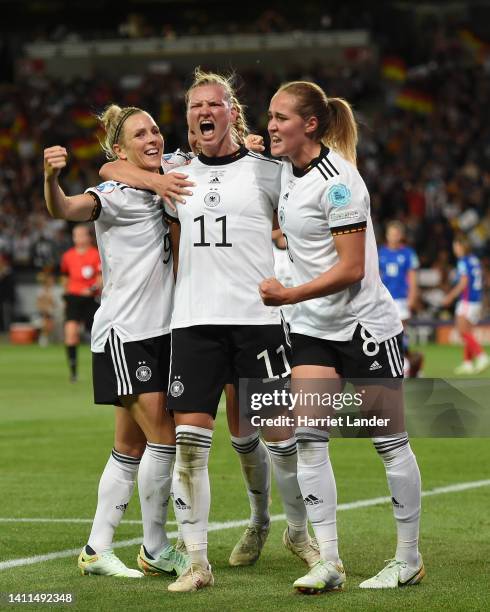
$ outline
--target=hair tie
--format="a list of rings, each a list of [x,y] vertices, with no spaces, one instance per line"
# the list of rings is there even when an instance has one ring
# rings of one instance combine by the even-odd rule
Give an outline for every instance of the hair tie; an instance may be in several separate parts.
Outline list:
[[[113,145],[119,142],[118,141],[122,127],[127,118],[131,115],[135,113],[139,112],[139,109],[133,108],[131,108],[124,113],[118,123],[114,133],[114,136],[112,145]]]

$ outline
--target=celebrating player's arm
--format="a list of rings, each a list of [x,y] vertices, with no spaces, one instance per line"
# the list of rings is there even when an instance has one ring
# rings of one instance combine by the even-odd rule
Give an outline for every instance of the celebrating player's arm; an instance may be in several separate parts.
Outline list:
[[[298,303],[303,301],[322,297],[336,293],[363,279],[364,271],[365,235],[362,231],[354,234],[339,234],[333,238],[339,261],[323,273],[310,281],[298,286],[286,288],[275,278],[266,279],[260,284],[259,291],[265,304],[271,306],[279,306]]]
[[[68,155],[66,148],[59,146],[55,146],[44,149],[44,192],[46,204],[49,212],[53,218],[64,219],[71,221],[89,221],[95,219],[100,204],[92,194],[82,194],[74,196],[66,196],[59,184],[58,178],[62,169],[66,167],[67,163]]]
[[[328,185],[320,200],[325,203],[326,215],[329,220],[329,227],[338,260],[330,267],[310,280],[294,287],[286,288],[276,279],[265,279],[258,288],[265,305],[278,306],[297,303],[337,293],[364,279],[365,270],[365,233],[369,202],[369,197],[362,181],[357,181],[355,176],[346,175],[341,179],[346,182],[335,187]],[[294,253],[289,254],[294,262]],[[340,201],[341,207],[337,207]]]
[[[174,172],[167,174],[158,174],[144,170],[128,163],[126,160],[119,159],[115,161],[108,162],[102,166],[99,172],[100,176],[105,180],[114,180],[126,183],[139,188],[153,191],[158,194],[171,209],[175,210],[174,202],[185,203],[185,197],[193,194],[187,189],[193,186],[192,182],[186,180],[187,175],[179,172]]]
[[[155,174],[130,165],[121,158],[115,161],[108,162],[101,167],[99,174],[105,180],[115,180],[129,184],[139,188],[151,190],[160,195],[171,210],[175,210],[175,202],[185,205],[185,196],[193,195],[190,190],[195,184],[187,179],[189,175],[174,171],[162,174]],[[250,150],[261,153],[264,149],[264,143],[262,135],[249,134],[245,139],[245,146]],[[190,131],[188,135],[189,143],[194,154],[199,151],[198,138]],[[173,163],[174,169],[185,163],[187,157],[183,154],[181,163]]]

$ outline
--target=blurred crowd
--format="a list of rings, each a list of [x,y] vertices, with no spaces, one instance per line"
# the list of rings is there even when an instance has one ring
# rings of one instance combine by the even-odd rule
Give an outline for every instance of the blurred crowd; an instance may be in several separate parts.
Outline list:
[[[237,5],[227,0],[209,0],[205,3],[194,0],[157,2],[150,0],[120,0],[116,14],[112,9],[109,0],[99,0],[96,20],[92,5],[80,3],[76,11],[71,11],[68,4],[60,9],[56,20],[46,19],[47,11],[42,9],[43,4],[48,4],[48,0],[39,0],[36,6],[29,6],[27,11],[23,10],[23,28],[31,42],[70,42],[93,39],[139,39],[152,37],[171,39],[183,36],[237,34],[263,34],[287,32],[296,30],[316,31],[372,28],[376,13],[381,14],[381,10],[374,7],[353,6],[326,0],[321,3],[314,0],[304,0],[299,11],[296,4],[275,0],[265,3],[254,0],[242,4],[237,11]],[[11,0],[4,0],[11,4],[11,11],[22,11],[22,2],[15,3]]]
[[[418,253],[428,284],[427,301],[420,304],[420,312],[438,313],[437,295],[448,289],[454,262],[451,246],[454,231],[461,230],[468,234],[475,251],[483,260],[487,283],[490,288],[490,122],[487,111],[490,94],[490,64],[486,48],[478,39],[449,34],[441,29],[434,37],[434,43],[422,62],[412,67],[399,58],[368,59],[358,64],[347,64],[341,69],[318,63],[309,68],[283,67],[273,74],[254,68],[237,75],[240,96],[246,104],[250,130],[266,136],[268,101],[278,85],[285,80],[304,79],[315,80],[329,95],[345,97],[352,103],[360,123],[359,168],[371,194],[372,209],[378,240],[382,241],[386,221],[399,218],[407,228],[408,241]],[[66,146],[71,156],[69,166],[61,177],[65,193],[78,193],[99,182],[98,169],[104,161],[98,141],[98,126],[95,114],[111,102],[142,107],[155,117],[165,137],[167,153],[179,147],[187,149],[184,96],[191,75],[171,72],[165,75],[142,74],[137,78],[112,80],[106,75],[85,81],[61,82],[40,75],[8,85],[0,85],[0,283],[14,271],[56,269],[61,253],[70,246],[68,223],[50,219],[46,213],[43,199],[42,152],[44,147],[59,144]]]

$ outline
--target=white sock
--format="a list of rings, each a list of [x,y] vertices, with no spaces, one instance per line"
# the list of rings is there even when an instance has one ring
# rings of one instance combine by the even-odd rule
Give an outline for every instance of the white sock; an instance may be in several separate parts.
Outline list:
[[[138,476],[138,486],[143,526],[143,544],[146,550],[153,558],[157,558],[162,551],[168,544],[168,540],[165,529],[172,478],[173,466],[175,458],[175,446],[151,443],[147,443],[145,451],[141,460]]]
[[[420,474],[416,459],[408,441],[408,435],[404,433],[391,436],[373,438],[373,444],[383,460],[389,487],[392,498],[393,510],[397,526],[397,548],[395,558],[401,561],[406,561],[409,565],[417,566],[419,557],[418,545],[421,504],[421,481]]]
[[[140,459],[119,453],[114,448],[99,481],[97,507],[90,535],[87,543],[96,553],[102,553],[111,549],[115,530],[121,521],[132,494],[136,480]]]
[[[307,514],[301,491],[298,483],[297,474],[297,454],[295,437],[290,439],[278,442],[265,442],[270,452],[276,480],[281,497],[288,524],[289,534],[292,540],[296,542],[303,542],[308,540],[307,519]]]
[[[270,522],[269,508],[271,462],[266,446],[257,433],[244,437],[231,437],[232,446],[237,452],[240,460],[242,472],[247,488],[251,511],[250,526],[261,527]]]
[[[338,543],[336,520],[337,495],[335,478],[329,456],[328,441],[328,433],[319,429],[299,428],[295,431],[297,443],[298,455],[298,480],[308,515],[310,521],[319,545],[321,560],[339,562]]]
[[[213,431],[204,428],[186,425],[178,425],[176,429],[176,457],[173,480],[174,505],[176,517],[181,527],[182,535],[188,553],[193,562],[208,568],[207,549],[207,533],[210,504],[210,488],[208,470],[208,463]]]

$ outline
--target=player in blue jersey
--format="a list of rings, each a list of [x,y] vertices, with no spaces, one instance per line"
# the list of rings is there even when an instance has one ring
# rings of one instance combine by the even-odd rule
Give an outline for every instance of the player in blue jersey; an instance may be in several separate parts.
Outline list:
[[[455,285],[444,298],[443,305],[448,307],[457,299],[455,311],[457,329],[463,340],[464,346],[463,362],[455,370],[455,374],[473,374],[481,372],[490,365],[490,359],[474,335],[474,326],[478,323],[481,316],[482,298],[482,269],[479,259],[473,254],[468,240],[465,235],[458,235],[453,242],[453,250],[457,260],[457,280]]]
[[[418,258],[414,250],[404,243],[405,233],[403,224],[398,221],[392,221],[387,225],[386,236],[386,244],[379,248],[379,260],[380,274],[382,281],[394,299],[406,333],[406,326],[412,311],[416,308],[417,296],[417,284],[416,271],[419,266]],[[414,377],[418,375],[424,358],[421,353],[410,351],[408,345],[408,334],[404,333],[404,370],[405,376]]]

